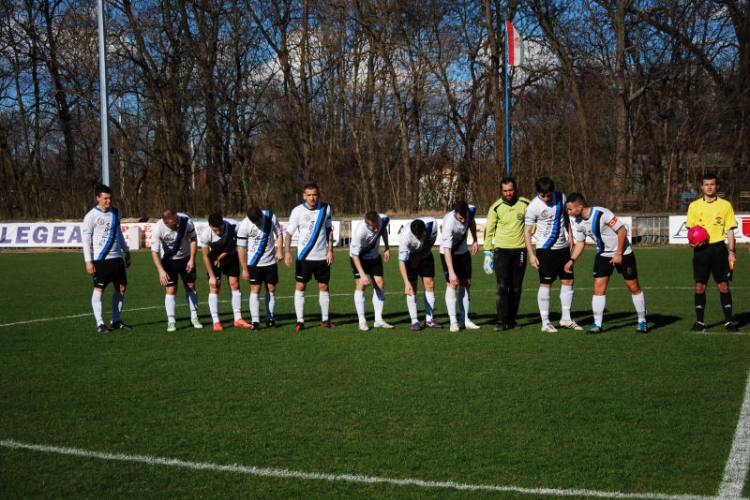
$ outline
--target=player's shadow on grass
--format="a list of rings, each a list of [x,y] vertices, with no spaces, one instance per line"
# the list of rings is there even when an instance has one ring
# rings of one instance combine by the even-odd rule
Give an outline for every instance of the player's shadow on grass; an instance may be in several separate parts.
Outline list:
[[[647,322],[651,328],[657,328],[672,325],[684,319],[684,318],[676,316],[663,315],[659,314],[647,314]]]
[[[605,310],[604,321],[604,331],[623,329],[632,329],[636,327],[638,321],[635,311],[630,312],[622,311],[623,312],[610,313]],[[648,326],[650,330],[661,328],[671,325],[683,320],[682,317],[648,313],[646,318]],[[589,314],[588,319],[593,323],[593,316]]]
[[[738,327],[742,327],[750,323],[750,312],[741,312],[743,313],[735,314],[734,316],[734,320],[736,324]]]
[[[352,325],[359,325],[359,320],[356,313],[338,313],[331,311],[329,315],[331,321],[337,326]],[[407,312],[403,313],[383,313],[383,320],[395,326],[404,325],[411,326],[411,321]],[[296,323],[296,313],[276,315],[276,324],[291,324],[293,327]],[[313,313],[305,313],[306,326],[316,324],[320,322],[320,316],[319,312]],[[372,310],[367,310],[366,314],[367,322],[371,324],[374,320]],[[419,311],[420,324],[424,324],[424,311]],[[441,318],[436,318],[439,322]]]

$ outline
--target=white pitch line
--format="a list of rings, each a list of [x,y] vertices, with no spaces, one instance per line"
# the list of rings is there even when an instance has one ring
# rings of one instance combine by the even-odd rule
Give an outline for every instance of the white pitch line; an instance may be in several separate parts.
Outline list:
[[[86,312],[72,315],[44,318],[37,318],[24,321],[18,321],[10,323],[0,323],[0,328],[21,325],[53,321],[72,319],[91,316],[92,312]],[[645,290],[668,290],[687,289],[692,290],[692,287],[641,287]],[[157,305],[139,308],[124,309],[123,313],[163,308],[163,305]],[[480,289],[472,288],[472,293],[496,293],[496,289]],[[348,293],[330,294],[331,297],[351,296],[351,293],[347,292]],[[627,287],[614,287],[610,286],[607,290],[627,290]],[[289,296],[277,296],[277,300],[293,299],[293,295]],[[591,287],[576,287],[577,291],[591,290]],[[403,292],[386,292],[386,295],[402,295]],[[524,291],[529,292],[537,291],[537,288],[524,288]],[[182,303],[178,303],[177,308],[187,307],[187,305]],[[231,301],[226,299],[222,299],[219,303],[227,303]],[[309,297],[316,297],[314,294]]]
[[[93,316],[93,312],[86,312],[88,313],[83,313],[65,316],[45,318],[38,318],[24,321],[20,321],[9,323],[0,324],[0,328],[5,327],[52,321],[56,321],[84,317]],[[122,312],[140,311],[161,308],[165,307],[162,305],[160,306],[154,306],[139,308],[127,309]]]
[[[64,316],[32,319],[24,321],[19,321],[10,323],[0,324],[0,328],[5,327],[43,322],[64,320],[92,316],[91,312],[77,314]],[[139,308],[124,309],[123,313],[156,309],[161,309],[165,307],[162,305],[151,306]],[[277,296],[277,300],[292,299],[294,296]],[[187,304],[183,303],[178,303],[176,307],[181,308],[187,307]],[[231,301],[223,298],[219,303],[228,303]],[[337,294],[340,296],[347,296],[350,294]],[[331,296],[336,296],[338,295],[331,294]]]
[[[236,473],[264,477],[372,484],[380,483],[401,486],[414,486],[424,488],[450,489],[473,491],[509,492],[537,496],[570,496],[619,499],[658,500],[715,500],[715,498],[695,495],[678,495],[655,493],[628,493],[590,490],[543,488],[526,488],[511,486],[481,485],[444,481],[429,481],[408,478],[404,479],[350,474],[336,474],[312,473],[279,469],[237,465],[224,465],[202,462],[196,462],[150,456],[103,453],[74,448],[30,444],[9,440],[4,440],[0,442],[0,447],[107,460],[131,462],[210,471]]]
[[[0,323],[0,328],[21,325],[44,322],[65,320],[78,318],[92,316],[92,312],[88,312],[71,315],[43,318],[38,318],[22,321],[18,321],[10,323]],[[148,307],[124,309],[123,314],[136,311],[141,311],[164,308],[164,305],[157,305]],[[277,295],[277,300],[284,300],[293,299],[294,295],[286,296]],[[341,293],[339,294],[330,294],[331,297],[351,296],[351,293]],[[386,295],[392,295],[401,294],[404,292],[386,292]],[[183,303],[178,303],[176,307],[181,308],[187,307],[187,304]],[[223,298],[219,303],[228,303],[231,301]],[[489,292],[495,293],[495,290],[486,290]],[[316,297],[317,295],[312,294],[308,297]],[[484,291],[483,289],[478,292]]]
[[[719,490],[718,495],[718,499],[740,499],[744,488],[746,478],[750,464],[750,373],[746,385],[744,401],[741,408],[740,415],[730,453]]]

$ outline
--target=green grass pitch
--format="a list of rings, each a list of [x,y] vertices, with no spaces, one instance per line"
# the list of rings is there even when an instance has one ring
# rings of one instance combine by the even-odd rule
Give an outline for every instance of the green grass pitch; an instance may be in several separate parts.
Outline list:
[[[207,328],[191,329],[182,284],[178,293],[178,332],[167,334],[163,294],[149,251],[134,252],[123,316],[134,330],[97,334],[90,305],[91,287],[80,252],[0,252],[0,498],[270,498],[472,498],[655,498],[685,500],[718,495],[742,413],[750,363],[750,267],[743,247],[731,286],[740,334],[724,332],[717,288],[709,284],[706,335],[687,332],[694,321],[690,250],[686,248],[635,248],[648,310],[649,334],[635,334],[636,318],[630,297],[619,274],[611,279],[602,335],[570,331],[540,333],[536,294],[538,280],[534,268],[527,271],[520,314],[521,331],[493,332],[495,279],[481,272],[481,251],[474,261],[471,316],[482,330],[451,333],[446,329],[411,332],[396,258],[386,264],[386,318],[396,329],[359,332],[353,301],[353,281],[346,251],[336,251],[331,284],[331,311],[336,330],[320,329],[316,283],[308,286],[305,331],[294,332],[293,273],[281,263],[277,307],[278,328],[256,332],[232,328],[227,284],[220,295],[224,332],[211,331],[205,273],[199,261],[200,316]],[[591,325],[592,248],[577,263],[573,317],[584,327]],[[436,289],[436,318],[448,325],[442,277]],[[559,309],[559,282],[553,287],[551,308],[556,325]],[[111,285],[105,292],[105,319],[109,319]],[[368,320],[372,324],[371,287],[367,294]],[[246,312],[249,286],[243,283],[243,307]]]

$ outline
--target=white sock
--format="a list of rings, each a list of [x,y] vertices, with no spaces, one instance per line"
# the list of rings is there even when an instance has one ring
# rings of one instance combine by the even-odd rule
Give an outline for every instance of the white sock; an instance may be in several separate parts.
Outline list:
[[[365,311],[365,296],[364,291],[355,290],[354,295],[354,299],[355,307],[358,317],[360,324],[366,322]]]
[[[384,291],[380,289],[373,289],[372,302],[374,310],[374,317],[376,322],[383,322],[382,314],[384,309],[385,295]]]
[[[416,295],[410,295],[412,296],[407,295],[406,297],[407,307],[410,317],[412,324],[418,322],[418,315],[417,300]]]
[[[570,313],[574,296],[573,286],[569,285],[561,285],[560,293],[560,297],[562,312],[562,316],[561,320],[566,321],[570,321],[571,317]]]
[[[249,302],[249,307],[251,315],[251,322],[256,323],[254,322],[259,322],[260,312],[260,299],[259,294],[251,292]]]
[[[594,324],[599,326],[603,326],[603,317],[606,304],[606,295],[594,295],[592,298],[592,308],[594,319]]]
[[[103,309],[102,302],[102,292],[96,289],[94,289],[91,300],[92,307],[95,318],[97,325],[103,324],[102,313]]]
[[[117,290],[116,289],[113,293],[111,301],[112,308],[112,312],[111,316],[112,320],[112,323],[119,321],[124,301],[124,294]]]
[[[546,287],[540,286],[538,290],[537,298],[538,306],[540,313],[542,325],[549,323],[549,311],[550,303],[551,287]]]
[[[165,307],[168,318],[168,322],[175,323],[176,300],[176,296],[167,294],[165,297]]]
[[[433,319],[435,304],[435,296],[434,292],[424,292],[425,313],[426,321],[432,320]]]
[[[273,319],[275,312],[276,296],[275,292],[271,292],[267,291],[265,298],[266,302],[265,307],[266,305],[266,320],[270,320]]]
[[[233,309],[234,316],[234,320],[236,321],[242,318],[242,307],[241,290],[234,291],[234,289],[231,293],[231,301]]]
[[[449,315],[451,323],[457,323],[456,312],[456,305],[457,301],[456,294],[456,290],[450,286],[446,286],[445,297],[447,311]]]
[[[209,308],[212,318],[213,322],[215,323],[220,321],[219,312],[219,299],[218,294],[209,293],[208,300]]]
[[[459,289],[459,300],[460,308],[462,312],[464,320],[464,325],[469,319],[469,315],[468,317],[470,302],[471,301],[470,294],[470,288],[461,286]]]
[[[197,318],[198,302],[198,295],[197,291],[186,291],[186,297],[188,304],[190,310],[191,320]]]
[[[301,291],[295,290],[294,297],[295,310],[297,318],[297,322],[303,323],[304,321],[305,294],[305,291]]]
[[[633,303],[635,307],[638,317],[638,321],[642,322],[646,321],[646,310],[645,297],[642,291],[641,292],[632,296]]]
[[[330,294],[328,291],[324,292],[322,290],[319,294],[319,303],[321,311],[321,321],[326,322],[329,318]]]

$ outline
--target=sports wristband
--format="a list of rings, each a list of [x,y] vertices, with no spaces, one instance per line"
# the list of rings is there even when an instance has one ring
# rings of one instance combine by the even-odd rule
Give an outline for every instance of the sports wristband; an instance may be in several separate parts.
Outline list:
[[[569,260],[575,263],[576,261],[577,260],[571,257]]]
[[[732,249],[728,249],[729,252],[736,253],[734,248]]]

